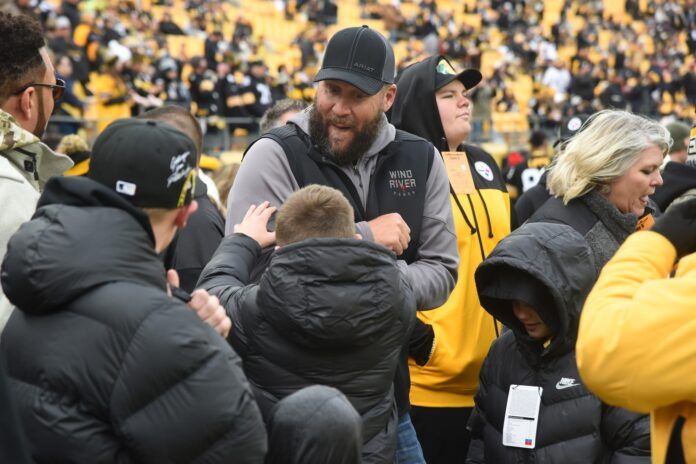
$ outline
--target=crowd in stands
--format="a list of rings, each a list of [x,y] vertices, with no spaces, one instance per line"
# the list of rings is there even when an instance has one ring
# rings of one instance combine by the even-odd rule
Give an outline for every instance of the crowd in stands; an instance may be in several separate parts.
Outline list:
[[[17,13],[0,16],[0,195],[3,211],[0,223],[0,462],[193,462],[383,464],[502,464],[523,462],[696,464],[693,303],[696,250],[696,135],[690,81],[693,68],[693,12],[671,2],[569,4],[552,0],[479,4],[306,2],[151,3],[3,3]],[[230,137],[254,135],[238,165],[204,155],[225,149]],[[529,131],[529,147],[510,153],[501,166],[489,147],[519,143]],[[644,33],[629,43],[628,20]],[[297,39],[284,49],[277,31]],[[280,27],[315,22],[312,30]]]
[[[554,137],[562,119],[579,113],[589,114],[604,108],[626,109],[658,119],[689,121],[696,98],[696,6],[695,0],[628,0],[624,2],[537,0],[462,2],[426,0],[410,2],[344,1],[240,1],[162,0],[89,2],[76,0],[20,0],[2,5],[4,10],[19,10],[39,17],[45,29],[59,77],[66,81],[66,94],[56,113],[63,116],[49,131],[62,135],[96,123],[96,130],[83,134],[92,138],[113,119],[137,114],[168,103],[190,108],[204,125],[207,152],[217,152],[230,146],[220,134],[226,131],[230,137],[257,133],[259,117],[276,102],[286,97],[310,102],[315,94],[313,79],[327,39],[337,27],[362,22],[385,32],[394,46],[398,69],[436,53],[449,56],[455,64],[483,70],[483,82],[473,91],[473,141],[496,140],[518,145],[526,142],[528,131],[536,129]]]

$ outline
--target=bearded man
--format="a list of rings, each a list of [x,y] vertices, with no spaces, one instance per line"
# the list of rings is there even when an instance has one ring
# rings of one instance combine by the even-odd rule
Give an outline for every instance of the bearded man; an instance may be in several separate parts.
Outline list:
[[[240,223],[250,206],[269,201],[271,206],[280,207],[291,193],[309,184],[326,185],[340,190],[354,207],[356,231],[362,238],[385,246],[396,254],[416,296],[418,310],[428,310],[443,304],[455,285],[458,267],[458,256],[446,172],[442,158],[430,142],[394,128],[384,115],[390,108],[396,95],[394,54],[390,44],[382,35],[364,26],[341,29],[328,41],[321,69],[314,80],[319,83],[314,104],[289,120],[285,126],[271,130],[248,148],[229,196],[226,233],[230,234],[234,225]],[[405,350],[394,383],[400,422],[396,462],[424,462],[408,413],[408,371]],[[418,351],[419,337],[411,337],[412,350]],[[419,347],[430,351],[432,346]]]

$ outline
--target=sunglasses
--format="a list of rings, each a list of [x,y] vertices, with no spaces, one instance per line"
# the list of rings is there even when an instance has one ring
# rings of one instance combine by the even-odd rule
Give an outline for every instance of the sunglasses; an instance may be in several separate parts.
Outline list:
[[[52,95],[54,102],[59,101],[63,96],[66,88],[66,84],[64,80],[57,78],[56,80],[56,84],[36,83],[31,83],[24,86],[18,90],[13,94],[17,95],[20,94],[30,87],[46,87],[52,89]]]

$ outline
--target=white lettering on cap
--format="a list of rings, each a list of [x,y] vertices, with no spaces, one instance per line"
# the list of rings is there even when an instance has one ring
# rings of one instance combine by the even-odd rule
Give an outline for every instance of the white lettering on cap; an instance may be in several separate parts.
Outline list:
[[[117,193],[126,194],[124,195],[134,196],[137,188],[136,184],[120,180],[116,182],[115,189]]]
[[[188,151],[182,154],[173,156],[170,162],[170,167],[171,173],[167,180],[167,188],[169,188],[172,183],[176,182],[186,176],[192,167],[190,165],[187,160],[190,154]]]

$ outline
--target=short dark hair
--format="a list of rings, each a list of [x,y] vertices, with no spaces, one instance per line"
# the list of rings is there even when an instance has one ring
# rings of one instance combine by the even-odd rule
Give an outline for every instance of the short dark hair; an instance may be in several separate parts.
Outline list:
[[[262,117],[259,124],[260,126],[260,133],[265,133],[274,128],[277,127],[279,118],[285,113],[289,111],[294,111],[299,112],[305,109],[309,105],[302,100],[288,99],[284,99],[279,101],[265,112]]]
[[[278,245],[283,246],[311,238],[327,237],[342,238],[352,238],[355,234],[354,213],[353,208],[341,192],[330,187],[318,185],[310,185],[299,190],[290,195],[278,211],[276,219],[276,240]]]
[[[6,13],[0,13],[0,57],[0,104],[5,102],[16,90],[32,81],[41,77],[46,71],[46,67],[39,50],[46,45],[40,23],[35,19],[26,15],[14,15]]]
[[[195,143],[197,151],[197,160],[199,161],[202,153],[203,135],[200,125],[196,118],[187,110],[181,106],[173,105],[164,105],[164,106],[150,110],[139,115],[138,118],[142,119],[157,120],[169,123],[190,137]]]

